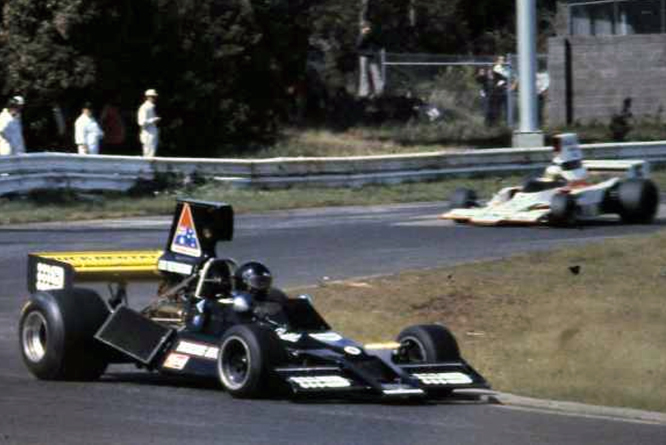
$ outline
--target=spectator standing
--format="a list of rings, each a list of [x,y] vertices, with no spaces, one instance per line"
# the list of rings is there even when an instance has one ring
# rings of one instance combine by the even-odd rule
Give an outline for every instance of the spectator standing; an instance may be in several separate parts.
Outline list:
[[[361,32],[357,44],[357,48],[359,55],[359,84],[358,97],[372,97],[382,95],[384,88],[384,82],[378,61],[379,55],[382,48],[376,32],[372,27],[369,22],[364,22],[361,27]]]
[[[24,104],[24,99],[20,96],[14,96],[8,101],[7,105],[0,114],[0,155],[16,155],[25,153],[25,146],[22,129],[21,115],[21,111]]]
[[[75,141],[79,154],[99,154],[99,146],[104,134],[97,122],[92,115],[91,105],[88,103],[84,103],[81,114],[75,122]]]
[[[490,123],[494,125],[499,122],[506,107],[507,97],[510,91],[510,84],[511,72],[504,56],[498,56],[492,69],[493,83],[491,99]]]
[[[156,115],[155,104],[158,95],[155,89],[148,89],[145,93],[145,100],[138,110],[137,121],[140,128],[140,140],[142,144],[144,157],[155,157],[158,145],[159,131],[157,125],[161,118]]]
[[[105,105],[102,109],[100,117],[100,123],[104,133],[104,146],[113,149],[122,146],[125,142],[126,134],[126,130],[120,110],[115,101],[111,101]]]
[[[541,71],[536,74],[536,86],[538,101],[538,108],[539,122],[542,126],[544,122],[544,111],[547,99],[548,91],[550,84],[550,79],[548,71]]]
[[[493,80],[492,71],[490,68],[482,68],[484,67],[478,69],[475,76],[475,80],[479,88],[479,95],[481,102],[485,126],[491,126],[491,97]]]

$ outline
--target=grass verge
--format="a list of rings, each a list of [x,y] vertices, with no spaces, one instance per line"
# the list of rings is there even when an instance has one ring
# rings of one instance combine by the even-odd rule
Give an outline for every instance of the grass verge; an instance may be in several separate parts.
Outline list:
[[[523,176],[515,176],[480,178],[453,178],[434,182],[352,188],[296,188],[284,190],[249,190],[237,189],[213,183],[142,196],[130,196],[126,194],[112,193],[83,197],[69,193],[51,192],[44,196],[39,194],[18,199],[1,199],[0,225],[33,222],[66,221],[171,214],[176,197],[190,197],[203,200],[223,201],[232,204],[237,213],[331,206],[360,205],[375,205],[416,202],[434,202],[447,200],[455,188],[466,187],[476,190],[481,198],[488,198],[502,187],[522,184]],[[666,190],[666,170],[654,172],[653,179],[662,190]]]
[[[513,176],[501,178],[454,179],[425,183],[404,184],[391,186],[368,186],[360,188],[297,188],[285,190],[251,190],[237,189],[213,183],[147,196],[134,197],[121,194],[109,194],[81,197],[74,194],[56,194],[52,192],[46,197],[40,195],[10,200],[1,200],[0,224],[12,224],[28,222],[38,222],[61,221],[171,214],[176,197],[190,197],[202,200],[224,201],[230,203],[238,213],[313,207],[353,205],[368,205],[446,200],[456,187],[470,187],[479,191],[483,196],[487,196],[501,187],[521,182],[521,177]]]
[[[395,336],[401,328],[411,324],[442,322],[449,326],[457,336],[464,355],[493,385],[494,389],[529,396],[666,412],[666,307],[663,290],[666,283],[666,232],[655,235],[618,240],[549,252],[524,254],[505,259],[424,271],[410,271],[391,276],[348,282],[333,283],[295,290],[314,295],[317,307],[337,330],[364,341],[386,340],[388,335]],[[575,266],[580,268],[577,275],[569,269]]]
[[[448,120],[431,123],[423,122],[396,123],[392,122],[375,126],[356,126],[343,131],[336,131],[325,128],[286,128],[274,145],[259,147],[253,150],[246,149],[233,153],[220,153],[225,157],[261,158],[311,156],[324,157],[400,154],[441,151],[455,151],[477,149],[510,147],[513,131],[507,127],[486,127],[479,116],[466,114],[461,119]],[[558,128],[543,128],[547,144],[551,143],[550,136],[558,133],[573,132],[577,133],[582,143],[612,142],[613,138],[608,123],[595,123],[584,126],[580,125]],[[666,139],[666,127],[660,119],[645,119],[629,126],[625,135],[626,141],[653,141]]]
[[[447,122],[436,123],[390,124],[374,127],[355,127],[342,132],[337,132],[325,129],[294,130],[290,129],[285,130],[281,139],[274,146],[266,147],[255,152],[242,152],[243,157],[261,158],[310,156],[319,157],[380,155],[443,151],[456,151],[484,147],[505,147],[511,144],[511,130],[505,127],[485,127],[481,121],[473,120],[453,123]]]

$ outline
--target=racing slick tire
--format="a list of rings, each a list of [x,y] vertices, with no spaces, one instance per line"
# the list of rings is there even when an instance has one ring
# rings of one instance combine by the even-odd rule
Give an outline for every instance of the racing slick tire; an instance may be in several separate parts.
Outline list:
[[[576,205],[575,200],[571,195],[563,193],[558,193],[553,196],[551,200],[550,206],[549,223],[555,226],[566,227],[574,225],[576,221]]]
[[[280,386],[273,369],[284,361],[286,353],[279,339],[274,331],[264,327],[248,324],[233,326],[224,335],[221,340],[217,363],[218,376],[223,386],[233,397],[242,398],[256,398],[270,396],[276,393]]]
[[[23,307],[19,323],[19,342],[24,363],[34,376],[43,380],[94,380],[104,373],[108,364],[104,346],[94,339],[94,335],[107,318],[110,312],[105,303],[97,293],[88,289],[75,288],[68,290],[41,291],[34,293]]]
[[[456,340],[452,333],[445,327],[441,325],[430,324],[432,325],[416,325],[406,328],[398,335],[397,340],[400,344],[399,357],[401,357],[403,363],[433,363],[451,361],[460,361],[460,351]]]
[[[474,190],[466,188],[457,188],[451,196],[450,200],[452,209],[463,208],[470,208],[478,206],[477,200],[478,200],[476,192]]]
[[[657,212],[659,204],[659,192],[657,186],[650,180],[634,178],[622,182],[619,187],[618,191],[619,211],[620,216],[623,222],[633,224],[648,224],[653,222]]]

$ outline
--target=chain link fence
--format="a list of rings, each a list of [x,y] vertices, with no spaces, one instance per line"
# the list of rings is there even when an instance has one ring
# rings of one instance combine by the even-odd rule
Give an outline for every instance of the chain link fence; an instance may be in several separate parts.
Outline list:
[[[517,57],[512,54],[501,56],[468,56],[379,52],[372,56],[362,56],[359,65],[359,97],[386,96],[411,98],[421,104],[420,111],[426,119],[433,121],[440,120],[470,120],[490,126],[501,125],[514,128],[517,122],[518,110],[517,92],[519,87],[517,79]],[[540,111],[544,108],[549,81],[546,55],[538,55],[537,91],[540,97]]]

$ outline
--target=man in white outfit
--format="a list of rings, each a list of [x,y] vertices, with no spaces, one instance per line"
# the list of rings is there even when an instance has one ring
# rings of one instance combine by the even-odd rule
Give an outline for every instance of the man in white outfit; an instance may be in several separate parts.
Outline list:
[[[21,96],[15,96],[9,100],[7,106],[0,114],[0,155],[15,155],[25,153],[25,145],[22,132],[21,111],[24,101]]]
[[[156,115],[155,106],[157,95],[156,89],[148,89],[145,93],[145,101],[138,110],[137,122],[140,127],[140,140],[143,145],[143,157],[155,157],[158,144],[159,132],[157,124],[161,119]]]
[[[83,105],[81,114],[75,122],[75,141],[79,154],[99,154],[99,148],[100,142],[104,135],[100,127],[92,115],[91,106],[89,103]]]

